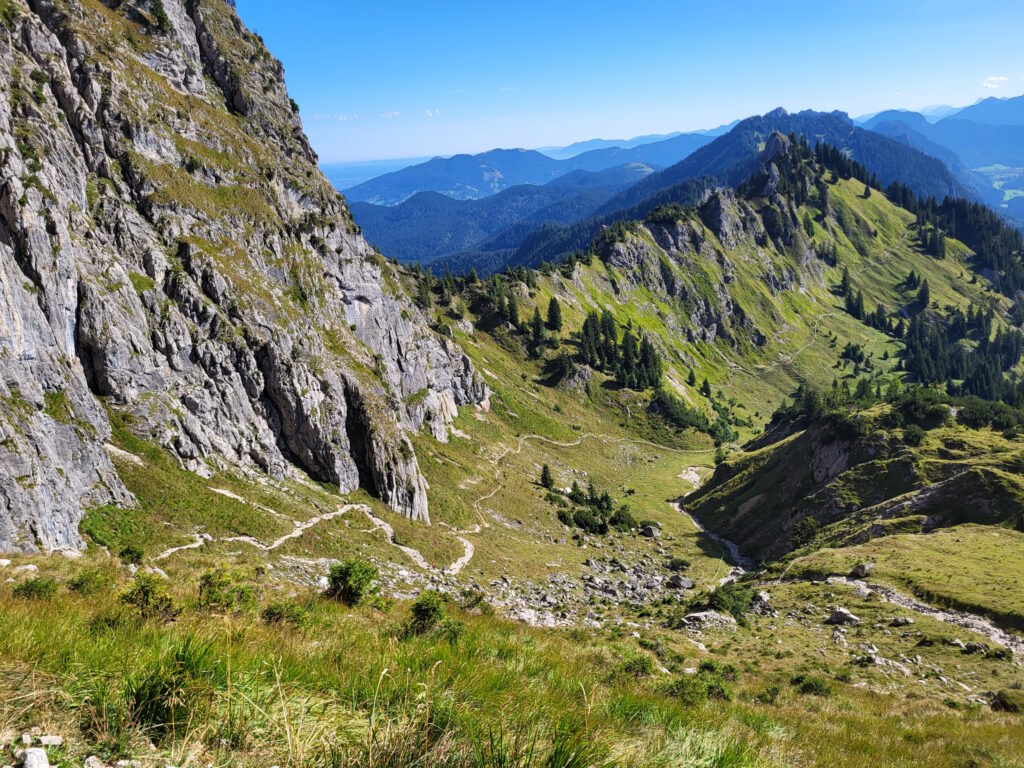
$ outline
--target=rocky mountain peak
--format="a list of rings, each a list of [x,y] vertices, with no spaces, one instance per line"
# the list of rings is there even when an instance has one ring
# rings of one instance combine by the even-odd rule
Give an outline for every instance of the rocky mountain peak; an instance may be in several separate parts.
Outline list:
[[[78,523],[91,505],[133,504],[103,446],[111,436],[108,414],[116,410],[135,432],[174,453],[184,467],[205,475],[231,467],[280,477],[301,472],[350,492],[360,485],[409,517],[429,521],[426,487],[406,433],[426,427],[443,441],[458,406],[486,402],[487,390],[460,349],[431,330],[427,318],[407,299],[389,265],[358,235],[344,201],[322,175],[285,87],[282,67],[224,0],[126,0],[116,6],[74,0],[13,0],[0,31],[0,72],[6,95],[0,105],[0,400],[0,549],[79,547]]]

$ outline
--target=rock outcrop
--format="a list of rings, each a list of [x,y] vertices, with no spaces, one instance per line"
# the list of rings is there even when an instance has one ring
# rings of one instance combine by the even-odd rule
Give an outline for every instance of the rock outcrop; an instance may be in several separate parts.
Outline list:
[[[322,176],[284,83],[282,68],[224,0],[126,0],[114,6],[70,0],[13,0],[6,5],[0,34],[0,340],[0,551],[80,547],[78,524],[89,506],[134,504],[103,447],[112,436],[109,415],[176,454],[184,468],[205,474],[228,465],[281,477],[300,471],[347,491],[363,486],[403,514],[428,522],[427,488],[406,433],[426,427],[442,441],[458,406],[486,401],[487,390],[460,349],[437,334],[406,296],[393,269],[361,239],[343,200]]]

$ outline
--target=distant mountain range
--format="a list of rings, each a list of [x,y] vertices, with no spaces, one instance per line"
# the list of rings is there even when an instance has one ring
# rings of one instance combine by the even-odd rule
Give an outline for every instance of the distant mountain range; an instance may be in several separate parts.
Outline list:
[[[490,238],[501,235],[503,240],[518,243],[518,238],[544,222],[568,222],[588,217],[613,195],[653,172],[653,167],[640,163],[631,163],[601,171],[572,171],[544,185],[520,184],[478,200],[458,200],[438,192],[418,192],[397,206],[387,206],[361,202],[350,202],[350,208],[366,239],[388,256],[400,256],[403,260],[427,263],[477,246]]]
[[[863,127],[890,137],[941,159],[962,184],[973,191],[976,196],[1015,219],[1024,219],[1024,96],[1003,99],[989,98],[959,110],[936,122],[919,113],[900,110],[891,110],[874,115],[863,123]]]
[[[574,143],[564,147],[546,147],[536,149],[544,154],[557,159],[567,159],[591,150],[617,147],[623,149],[630,149],[638,146],[660,142],[680,136],[684,132],[674,132],[667,134],[650,134],[622,140],[593,139]],[[692,131],[691,134],[713,137],[719,136],[731,129],[739,121],[734,121],[728,124],[705,130]]]
[[[1024,218],[1024,96],[1009,99],[989,98],[967,107],[933,106],[921,112],[889,110],[852,121],[845,113],[804,111],[793,115],[781,109],[708,131],[641,136],[622,141],[594,139],[544,151],[513,149],[434,159],[370,179],[345,191],[354,215],[368,239],[390,256],[464,271],[472,267],[483,273],[518,264],[535,264],[587,246],[604,226],[621,219],[641,218],[661,204],[692,204],[714,186],[734,186],[752,173],[767,136],[775,131],[833,144],[864,165],[885,185],[893,181],[908,183],[918,195],[968,197],[997,207],[1014,224]]]
[[[459,154],[449,158],[437,157],[423,163],[385,174],[343,191],[349,202],[366,202],[381,205],[398,205],[418,192],[437,192],[458,200],[475,200],[492,195],[510,187],[525,184],[542,185],[574,171],[599,171],[632,163],[641,163],[659,168],[674,164],[714,138],[698,133],[686,133],[652,142],[625,148],[614,146],[589,150],[565,159],[556,159],[535,150],[515,149],[496,149],[476,155]]]
[[[844,112],[823,113],[808,111],[794,114],[778,109],[765,115],[748,118],[677,164],[648,176],[611,197],[589,216],[568,222],[545,221],[530,231],[519,230],[518,242],[502,237],[483,242],[472,249],[443,258],[437,265],[437,271],[446,266],[455,271],[464,271],[474,266],[480,273],[503,268],[507,265],[537,265],[543,260],[554,260],[569,252],[587,247],[604,226],[620,220],[641,219],[658,206],[673,203],[692,206],[707,190],[717,186],[734,186],[751,175],[769,136],[774,132],[807,136],[810,142],[824,141],[842,149],[876,175],[883,185],[896,181],[908,182],[917,194],[938,197],[971,195],[971,190],[963,185],[941,161],[899,141],[856,126]]]

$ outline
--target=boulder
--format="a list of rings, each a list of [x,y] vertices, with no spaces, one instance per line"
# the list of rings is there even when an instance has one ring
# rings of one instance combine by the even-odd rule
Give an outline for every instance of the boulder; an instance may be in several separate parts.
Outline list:
[[[686,626],[691,627],[722,626],[733,625],[737,623],[733,616],[713,610],[689,613],[682,618],[681,623]]]
[[[914,619],[910,617],[906,616],[899,616],[892,619],[889,626],[896,627],[901,627],[908,626],[914,624]]]
[[[658,539],[661,535],[661,529],[654,525],[645,525],[640,530],[640,535],[649,538]]]
[[[694,588],[694,581],[678,573],[674,573],[666,582],[667,586],[674,589],[680,589],[684,590]]]
[[[862,562],[857,564],[856,564],[850,572],[849,577],[857,579],[863,579],[871,572],[875,564],[871,562]]]
[[[36,747],[26,749],[22,757],[21,768],[49,768],[48,758],[45,749]]]
[[[777,616],[777,611],[771,606],[770,599],[770,595],[767,591],[759,590],[753,597],[751,608],[751,612],[759,615],[768,616]]]
[[[838,625],[856,626],[860,623],[860,619],[845,608],[839,607],[834,610],[826,621],[827,624]]]

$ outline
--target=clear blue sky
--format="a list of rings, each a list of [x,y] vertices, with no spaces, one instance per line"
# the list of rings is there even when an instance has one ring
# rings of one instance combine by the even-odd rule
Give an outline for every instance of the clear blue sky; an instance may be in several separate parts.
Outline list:
[[[1024,93],[1024,3],[951,0],[738,1],[542,2],[337,0],[236,0],[240,15],[284,64],[290,93],[300,106],[304,126],[323,163],[472,152],[497,147],[560,145],[594,137],[613,138],[711,127],[772,108],[842,110],[854,116],[893,107],[919,108],[938,103],[966,105],[986,96],[1009,96]]]

